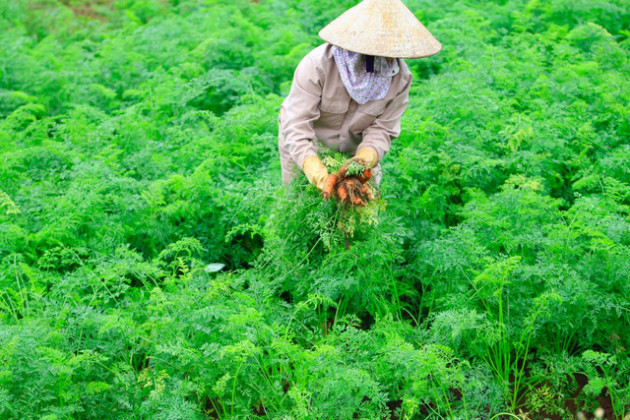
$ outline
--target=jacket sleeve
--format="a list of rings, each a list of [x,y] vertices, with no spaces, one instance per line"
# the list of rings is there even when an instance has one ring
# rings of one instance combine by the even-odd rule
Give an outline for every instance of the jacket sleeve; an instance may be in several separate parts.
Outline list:
[[[316,138],[312,123],[320,118],[319,106],[323,83],[323,76],[318,70],[311,57],[306,56],[296,68],[290,92],[282,105],[281,120],[281,128],[285,141],[285,146],[294,162],[302,169],[304,160],[308,157],[316,154],[316,150],[312,141]]]
[[[392,139],[398,137],[401,131],[401,118],[408,105],[409,99],[409,92],[412,80],[410,75],[407,81],[397,95],[391,101],[384,110],[367,129],[363,131],[363,139],[357,150],[368,146],[377,152],[379,163],[385,154],[389,152]]]

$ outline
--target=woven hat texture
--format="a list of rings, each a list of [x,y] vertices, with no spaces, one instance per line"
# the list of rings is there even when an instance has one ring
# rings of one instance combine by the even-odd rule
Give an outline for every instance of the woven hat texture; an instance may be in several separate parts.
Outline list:
[[[418,58],[431,56],[441,51],[441,45],[435,38],[403,3],[399,0],[365,0],[344,13],[321,30],[318,34],[324,41],[347,50],[368,55],[397,58]]]

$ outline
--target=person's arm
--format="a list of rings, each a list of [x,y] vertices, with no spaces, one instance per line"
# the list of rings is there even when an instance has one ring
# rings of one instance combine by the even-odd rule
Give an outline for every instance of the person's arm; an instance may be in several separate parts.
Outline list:
[[[376,166],[389,151],[391,146],[391,140],[399,136],[401,131],[401,118],[408,105],[409,99],[409,92],[412,80],[409,76],[407,82],[394,98],[387,106],[382,114],[378,116],[372,124],[367,129],[363,131],[363,140],[359,145],[355,156],[360,158],[371,167]]]
[[[307,56],[298,65],[295,72],[290,92],[283,105],[284,111],[282,126],[282,131],[285,141],[285,145],[291,157],[298,166],[303,169],[305,160],[311,156],[316,156],[316,150],[312,142],[316,136],[313,127],[313,122],[320,118],[319,104],[321,100],[321,96],[323,81],[311,57]]]
[[[283,105],[284,109],[283,132],[286,147],[292,159],[300,167],[311,184],[322,190],[328,171],[317,155],[313,142],[315,135],[312,123],[320,117],[319,105],[321,100],[321,94],[325,76],[316,66],[311,57],[307,56],[300,63],[296,69],[293,80],[291,90]]]

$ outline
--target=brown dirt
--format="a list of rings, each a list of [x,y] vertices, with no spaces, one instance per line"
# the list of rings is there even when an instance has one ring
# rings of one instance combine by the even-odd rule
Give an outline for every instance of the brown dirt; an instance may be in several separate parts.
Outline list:
[[[588,382],[588,378],[584,375],[580,374],[574,374],[573,378],[577,384],[577,388],[571,397],[564,402],[565,406],[563,408],[568,409],[572,415],[574,419],[577,419],[577,413],[582,410],[586,419],[595,419],[594,413],[590,413],[583,411],[583,407],[578,407],[576,403],[581,392]],[[597,398],[599,405],[605,412],[603,419],[608,420],[618,420],[614,417],[612,402],[605,388]],[[536,420],[541,420],[545,419],[554,420],[562,420],[561,416],[544,412],[531,413],[527,406],[526,400],[525,405],[520,411],[520,415],[523,419]],[[403,405],[401,400],[387,402],[387,406],[390,410],[390,420],[398,420],[399,418],[396,412]],[[457,389],[452,389],[450,390],[455,393],[456,399],[460,399],[462,395]],[[510,420],[514,417],[506,416],[499,416],[497,420]],[[425,411],[426,406],[420,408]],[[627,411],[630,411],[629,406]]]
[[[218,398],[215,398],[211,399],[208,397],[206,397],[205,400],[204,412],[207,417],[211,419],[220,419],[220,415],[215,409],[216,407],[220,407],[220,404]]]
[[[577,418],[578,412],[582,411],[586,419],[595,419],[594,413],[586,412],[582,406],[578,406],[579,398],[582,391],[588,382],[588,378],[584,374],[575,373],[572,378],[578,386],[569,399],[565,399],[563,408],[571,413],[573,418]],[[617,420],[614,414],[612,401],[605,387],[597,398],[598,405],[604,410],[604,415],[603,419],[608,420]],[[540,411],[535,413],[531,413],[527,405],[527,397],[525,394],[525,401],[523,409],[523,413],[527,413],[529,419],[536,420],[548,419],[551,420],[562,420],[562,416],[555,414],[551,414],[544,411]]]

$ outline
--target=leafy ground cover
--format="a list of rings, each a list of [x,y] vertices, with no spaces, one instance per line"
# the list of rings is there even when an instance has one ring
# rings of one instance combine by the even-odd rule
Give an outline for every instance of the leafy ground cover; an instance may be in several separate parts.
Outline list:
[[[410,106],[403,120],[403,132],[384,161],[381,204],[370,218],[340,218],[336,204],[322,200],[303,180],[283,190],[277,148],[277,112],[298,61],[316,44],[318,29],[352,5],[354,1],[277,0],[26,0],[0,2],[0,417],[17,419],[124,418],[180,419],[221,418],[569,419],[604,408],[606,418],[622,419],[630,413],[630,84],[630,8],[626,0],[502,0],[497,2],[409,0],[408,5],[445,46],[434,58],[407,61],[414,75]]]

